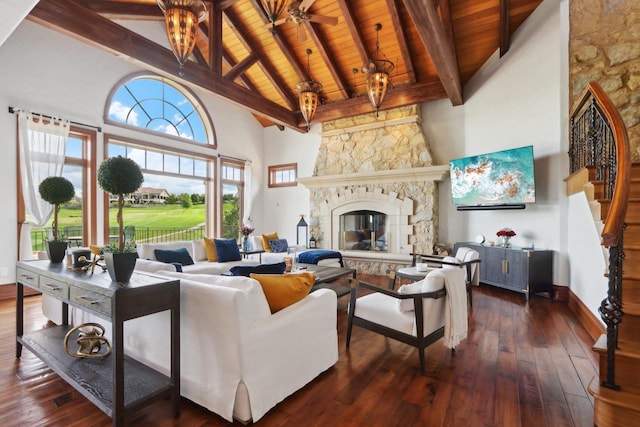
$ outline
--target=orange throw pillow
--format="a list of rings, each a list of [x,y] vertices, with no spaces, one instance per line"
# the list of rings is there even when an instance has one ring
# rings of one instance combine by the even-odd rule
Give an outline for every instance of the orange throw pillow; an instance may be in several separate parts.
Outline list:
[[[315,275],[310,272],[299,273],[280,275],[258,274],[253,273],[249,276],[256,280],[260,283],[272,313],[274,313],[291,305],[305,298],[309,293],[315,281]]]
[[[262,235],[263,249],[267,252],[272,252],[269,242],[271,240],[275,240],[279,238],[277,232],[275,232],[268,234],[264,234]]]
[[[218,258],[217,257],[217,253],[214,241],[214,239],[205,237],[204,240],[207,259],[210,262],[217,262]]]

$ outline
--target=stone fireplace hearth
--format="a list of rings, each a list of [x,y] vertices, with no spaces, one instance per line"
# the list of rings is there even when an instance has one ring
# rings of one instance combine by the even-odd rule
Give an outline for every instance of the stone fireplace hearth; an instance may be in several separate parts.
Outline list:
[[[385,274],[387,269],[409,264],[412,252],[432,253],[437,237],[438,215],[438,181],[444,180],[450,170],[448,165],[434,166],[428,143],[422,129],[419,105],[383,111],[376,118],[375,113],[331,121],[323,123],[322,141],[316,160],[314,176],[297,180],[311,190],[310,232],[317,239],[319,248],[340,250],[348,266],[367,274]],[[341,245],[345,236],[340,233],[341,215],[353,211],[375,211],[385,215],[385,238],[386,250],[351,250]]]

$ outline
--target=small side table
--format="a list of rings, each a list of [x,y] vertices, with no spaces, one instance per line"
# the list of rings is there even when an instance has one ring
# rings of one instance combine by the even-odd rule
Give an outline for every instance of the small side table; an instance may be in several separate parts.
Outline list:
[[[244,259],[247,259],[249,255],[255,254],[259,254],[259,262],[262,263],[261,256],[261,254],[265,252],[264,250],[253,250],[245,251],[241,249],[240,248],[240,253]]]

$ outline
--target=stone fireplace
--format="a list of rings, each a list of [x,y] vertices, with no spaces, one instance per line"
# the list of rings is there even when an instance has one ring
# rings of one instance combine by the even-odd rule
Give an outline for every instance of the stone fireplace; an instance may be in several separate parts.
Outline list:
[[[314,176],[297,180],[311,190],[310,232],[317,240],[317,247],[340,250],[348,266],[367,274],[386,274],[387,269],[411,263],[411,252],[432,253],[437,237],[438,215],[438,183],[448,175],[449,165],[435,166],[421,124],[420,105],[380,111],[378,118],[375,113],[323,122],[322,139],[314,170]],[[383,230],[380,229],[380,218],[377,224],[367,224],[364,217],[350,219],[354,229],[344,229],[344,215],[354,212],[369,216],[373,212],[384,217]],[[369,246],[367,250],[354,247],[356,234],[347,231],[359,231],[362,235],[361,247]],[[382,230],[385,240],[380,240]]]

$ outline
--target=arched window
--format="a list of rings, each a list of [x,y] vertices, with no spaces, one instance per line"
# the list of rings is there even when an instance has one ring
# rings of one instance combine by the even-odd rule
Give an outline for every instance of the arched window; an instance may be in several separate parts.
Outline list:
[[[129,77],[115,87],[107,101],[105,112],[105,122],[120,126],[131,127],[148,131],[162,135],[203,144],[209,144],[215,146],[215,135],[211,121],[201,103],[185,88],[172,81],[159,76],[145,74]]]

